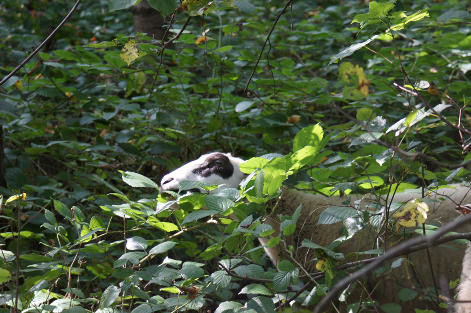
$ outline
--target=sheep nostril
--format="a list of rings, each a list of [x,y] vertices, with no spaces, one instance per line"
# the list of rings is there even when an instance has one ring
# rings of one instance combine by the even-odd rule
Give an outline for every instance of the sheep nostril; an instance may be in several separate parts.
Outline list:
[[[163,185],[164,185],[174,180],[174,178],[169,178],[165,180],[162,184]]]

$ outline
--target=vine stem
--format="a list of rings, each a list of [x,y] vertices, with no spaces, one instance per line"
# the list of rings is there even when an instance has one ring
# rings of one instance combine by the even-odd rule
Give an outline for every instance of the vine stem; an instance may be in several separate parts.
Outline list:
[[[81,1],[82,0],[77,0],[73,6],[68,13],[59,24],[43,41],[31,54],[27,57],[13,70],[3,78],[0,82],[0,86],[1,86],[8,80],[17,72],[36,55],[44,46],[49,40],[53,38],[58,31],[65,23],[70,17],[76,9]]]
[[[377,268],[386,261],[387,261],[406,252],[415,246],[421,246],[424,248],[436,245],[438,241],[440,241],[446,233],[452,231],[462,225],[471,221],[471,214],[462,216],[443,226],[434,233],[430,235],[417,237],[408,240],[390,249],[385,253],[369,264],[336,283],[330,290],[326,296],[321,299],[321,300],[312,312],[317,313],[321,313],[328,303],[333,300],[337,293],[344,289],[351,283],[363,277]]]
[[[289,0],[281,11],[277,16],[269,32],[263,45],[255,65],[249,78],[244,89],[244,93],[247,93],[248,88],[257,68],[260,61],[265,48],[270,39],[270,37],[274,30],[280,18],[285,12],[289,6],[293,3],[294,0]]]

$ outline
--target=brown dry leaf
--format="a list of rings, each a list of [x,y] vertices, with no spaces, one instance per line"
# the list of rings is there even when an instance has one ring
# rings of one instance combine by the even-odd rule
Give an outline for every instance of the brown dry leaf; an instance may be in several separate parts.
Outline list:
[[[289,116],[287,120],[287,123],[292,124],[296,124],[300,122],[301,118],[301,116],[296,114],[292,114],[294,115]]]
[[[205,35],[201,35],[203,36],[198,37],[196,41],[195,42],[196,45],[198,45],[202,43],[206,42],[210,39]]]

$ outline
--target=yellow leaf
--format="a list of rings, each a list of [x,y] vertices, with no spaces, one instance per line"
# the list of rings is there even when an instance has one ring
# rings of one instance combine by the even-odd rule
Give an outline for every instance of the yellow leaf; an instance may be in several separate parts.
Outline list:
[[[8,198],[6,202],[4,203],[7,204],[10,202],[12,202],[18,200],[25,200],[26,198],[26,193],[21,193],[23,194],[14,195]]]
[[[198,37],[196,41],[195,42],[196,45],[198,45],[204,42],[206,42],[210,39],[205,35],[201,35],[203,36]]]
[[[129,40],[124,46],[120,55],[121,59],[129,65],[140,56],[135,40]]]
[[[321,272],[325,272],[327,267],[327,260],[325,259],[319,259],[316,264],[316,269]]]
[[[353,87],[358,90],[363,97],[367,97],[369,93],[369,85],[370,83],[365,74],[362,67],[353,64],[349,62],[343,62],[339,68],[339,78],[349,86]]]
[[[15,82],[14,86],[20,91],[24,90],[23,89],[23,85],[21,80],[19,80]]]
[[[427,218],[427,213],[429,209],[428,205],[424,202],[418,199],[415,199],[408,202],[400,209],[393,214],[393,217],[398,220],[398,224],[404,227],[410,228],[411,227],[415,227],[425,222]]]

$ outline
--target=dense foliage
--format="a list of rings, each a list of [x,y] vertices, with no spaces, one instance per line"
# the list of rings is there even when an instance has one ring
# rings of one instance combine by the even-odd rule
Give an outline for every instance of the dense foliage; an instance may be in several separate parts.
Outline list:
[[[259,219],[275,201],[282,183],[312,192],[345,194],[394,191],[469,180],[469,170],[460,163],[469,160],[469,83],[471,36],[469,9],[465,1],[406,1],[402,2],[320,1],[264,1],[189,1],[172,15],[173,1],[159,1],[170,5],[160,10],[167,10],[171,45],[133,31],[130,11],[108,9],[125,7],[136,1],[85,1],[48,45],[0,88],[0,114],[4,135],[4,165],[7,185],[0,189],[4,198],[1,206],[0,311],[43,312],[129,311],[134,313],[159,311],[252,312],[288,311],[314,305],[334,281],[346,273],[337,273],[329,265],[315,269],[320,279],[310,287],[304,267],[286,259],[276,271],[255,239],[274,232]],[[68,1],[3,0],[0,6],[0,60],[2,77],[20,63],[57,24],[72,4]],[[207,151],[226,151],[249,160],[244,169],[251,177],[239,191],[231,189],[220,194],[183,193],[196,185],[182,186],[181,194],[160,194],[157,183],[163,174]],[[383,304],[347,298],[352,309],[376,307],[386,312],[400,312],[401,304]],[[296,214],[285,218],[281,237],[273,238],[271,246],[296,231]],[[403,292],[404,301],[420,296],[420,290]],[[324,249],[323,264],[331,264],[331,250]],[[331,218],[353,214],[340,208]],[[441,309],[432,301],[428,312],[437,312]],[[370,222],[366,216],[355,227],[364,227]]]

